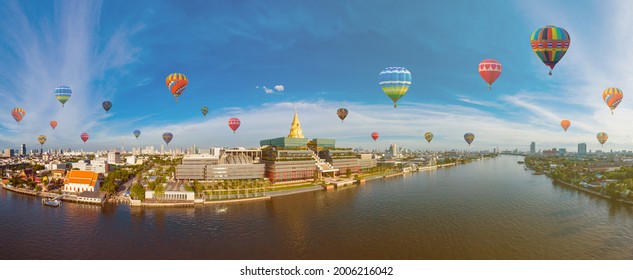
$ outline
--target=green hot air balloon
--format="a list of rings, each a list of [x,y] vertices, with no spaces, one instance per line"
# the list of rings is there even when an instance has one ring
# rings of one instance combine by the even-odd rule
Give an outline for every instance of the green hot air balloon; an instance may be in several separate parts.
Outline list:
[[[207,106],[203,106],[201,107],[201,111],[204,117],[205,115],[206,117],[206,113],[207,114],[209,110]]]
[[[402,67],[386,67],[379,75],[379,84],[386,95],[392,100],[394,104],[394,108],[397,107],[396,103],[401,97],[405,95],[409,88],[411,84],[412,77],[410,72],[406,68]]]

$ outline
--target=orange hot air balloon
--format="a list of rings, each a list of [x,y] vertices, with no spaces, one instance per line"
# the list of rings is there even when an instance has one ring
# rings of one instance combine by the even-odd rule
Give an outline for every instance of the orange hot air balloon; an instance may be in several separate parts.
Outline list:
[[[491,90],[492,83],[499,77],[502,71],[502,66],[497,60],[491,59],[486,59],[481,61],[478,68],[480,76],[489,84],[489,90]]]
[[[58,122],[53,120],[53,121],[50,122],[50,125],[52,128],[54,130],[58,124]]]
[[[569,120],[562,120],[560,124],[561,124],[561,126],[564,130],[566,132],[568,128],[569,128],[571,123],[570,122]]]
[[[378,132],[373,132],[371,135],[372,139],[375,141],[377,140],[379,136]]]
[[[178,73],[171,73],[166,79],[166,85],[169,89],[172,94],[175,98],[176,102],[178,102],[178,97],[183,93],[186,88],[188,84],[188,80],[186,76],[184,74]]]

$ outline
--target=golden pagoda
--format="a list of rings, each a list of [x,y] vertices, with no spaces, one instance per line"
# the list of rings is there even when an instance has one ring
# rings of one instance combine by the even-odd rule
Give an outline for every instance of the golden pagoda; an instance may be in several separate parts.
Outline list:
[[[291,125],[290,132],[287,137],[290,138],[304,138],[301,127],[300,128],[300,123],[298,119],[298,115],[296,111],[295,110],[294,118]]]

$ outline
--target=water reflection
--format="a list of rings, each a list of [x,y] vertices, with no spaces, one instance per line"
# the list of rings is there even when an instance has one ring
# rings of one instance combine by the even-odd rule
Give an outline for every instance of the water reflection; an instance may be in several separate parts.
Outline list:
[[[630,245],[633,240],[633,206],[607,200],[552,182],[549,178],[532,174],[516,163],[517,158],[507,156],[449,168],[416,173],[407,176],[369,181],[363,185],[327,191],[319,191],[244,203],[198,205],[186,208],[131,208],[126,205],[109,205],[102,207],[92,205],[64,203],[60,208],[43,207],[37,198],[0,191],[0,219],[3,225],[0,231],[0,259],[329,259],[625,259],[633,257]],[[62,244],[65,250],[47,250],[52,244]]]

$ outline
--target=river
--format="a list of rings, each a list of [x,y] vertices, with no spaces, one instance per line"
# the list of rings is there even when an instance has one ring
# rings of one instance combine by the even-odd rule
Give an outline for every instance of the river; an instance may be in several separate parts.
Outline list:
[[[186,208],[131,208],[126,205],[95,206],[67,203],[58,208],[43,207],[38,198],[0,190],[0,259],[633,259],[633,207],[593,196],[555,183],[544,175],[533,175],[516,162],[522,158],[513,156],[500,157],[444,169],[414,173],[406,176],[370,181],[363,185],[336,190],[305,193],[259,201],[220,205],[209,205]]]

